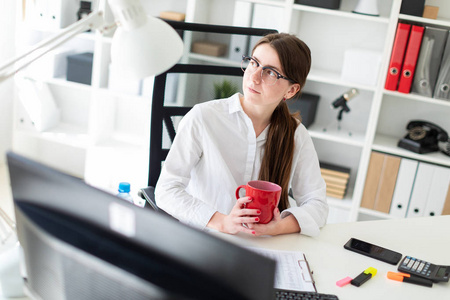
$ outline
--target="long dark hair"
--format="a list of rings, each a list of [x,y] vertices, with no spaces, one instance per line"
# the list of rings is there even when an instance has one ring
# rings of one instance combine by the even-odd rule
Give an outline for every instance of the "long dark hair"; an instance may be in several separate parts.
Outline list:
[[[259,179],[276,183],[282,187],[282,192],[280,201],[278,207],[280,212],[289,207],[288,195],[290,175],[291,171],[295,145],[294,140],[295,131],[301,120],[299,114],[291,114],[287,106],[286,101],[281,101],[273,113],[271,118],[265,146],[265,150],[259,175]],[[304,85],[311,66],[311,55],[309,47],[302,41],[294,35],[283,33],[270,34],[260,39],[254,47],[253,51],[261,44],[268,44],[276,50],[281,64],[282,70],[286,76],[300,85],[300,89],[294,97],[298,97]]]

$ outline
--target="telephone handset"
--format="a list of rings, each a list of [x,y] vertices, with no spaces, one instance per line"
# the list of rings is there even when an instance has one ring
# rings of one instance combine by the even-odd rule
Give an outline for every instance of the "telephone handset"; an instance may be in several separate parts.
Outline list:
[[[407,128],[408,132],[406,136],[398,142],[398,146],[416,153],[422,154],[441,150],[440,149],[440,142],[448,145],[449,141],[449,137],[446,131],[437,125],[430,122],[425,121],[421,120],[413,120],[408,123]],[[442,150],[445,154],[450,155],[447,151],[447,154],[443,148]]]

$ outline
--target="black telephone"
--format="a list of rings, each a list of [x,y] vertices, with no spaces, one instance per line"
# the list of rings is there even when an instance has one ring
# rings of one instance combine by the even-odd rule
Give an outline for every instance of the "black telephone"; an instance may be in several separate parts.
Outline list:
[[[398,142],[398,146],[416,153],[422,154],[437,151],[441,149],[444,154],[450,155],[449,142],[449,137],[446,131],[434,124],[426,121],[418,120],[413,120],[408,123],[407,128],[408,132],[407,135]]]

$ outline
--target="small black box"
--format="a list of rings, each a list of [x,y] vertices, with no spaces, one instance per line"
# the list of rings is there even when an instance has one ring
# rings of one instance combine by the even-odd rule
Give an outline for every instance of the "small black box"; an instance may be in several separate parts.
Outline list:
[[[67,81],[71,81],[79,83],[91,85],[92,73],[93,57],[93,53],[88,52],[84,53],[71,55],[67,57]]]
[[[402,14],[412,15],[415,16],[422,17],[424,11],[425,1],[426,0],[404,0],[401,5],[400,12]]]
[[[287,104],[289,109],[292,114],[299,111],[302,119],[302,124],[307,128],[314,122],[317,108],[320,97],[319,95],[304,93],[302,93],[299,99],[295,100],[287,100]]]
[[[338,9],[340,8],[341,0],[295,0],[295,3],[305,5],[318,7],[332,9]]]

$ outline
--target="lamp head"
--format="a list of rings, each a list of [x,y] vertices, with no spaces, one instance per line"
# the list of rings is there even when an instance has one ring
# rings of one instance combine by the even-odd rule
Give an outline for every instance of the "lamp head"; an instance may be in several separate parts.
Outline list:
[[[353,9],[353,13],[375,16],[379,16],[378,4],[378,0],[359,0],[354,10]]]
[[[146,16],[145,11],[139,0],[108,0],[117,23],[118,27],[113,37],[111,49],[111,59],[117,70],[126,77],[140,79],[148,76],[160,74],[176,64],[181,57],[183,52],[183,42],[177,32],[169,25],[165,22],[159,19]]]

